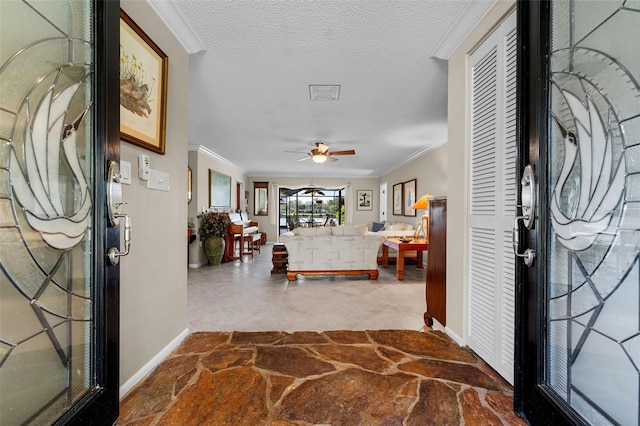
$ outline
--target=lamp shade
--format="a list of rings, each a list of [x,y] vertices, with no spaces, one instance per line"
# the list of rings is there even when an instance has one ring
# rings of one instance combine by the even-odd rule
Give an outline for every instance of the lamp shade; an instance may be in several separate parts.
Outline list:
[[[422,196],[411,206],[411,209],[426,209],[428,206],[428,199],[435,197],[431,194],[426,194]]]

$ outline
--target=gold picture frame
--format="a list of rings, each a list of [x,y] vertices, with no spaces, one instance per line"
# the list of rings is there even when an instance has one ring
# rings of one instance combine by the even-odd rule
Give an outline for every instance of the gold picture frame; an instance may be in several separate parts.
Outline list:
[[[120,132],[122,140],[163,155],[165,151],[166,127],[167,91],[168,57],[125,12],[120,10]]]
[[[210,169],[209,170],[209,200],[210,208],[219,209],[227,209],[231,207],[231,177],[225,174],[216,172]]]
[[[416,210],[411,208],[416,201],[416,186],[417,180],[413,179],[403,183],[404,212],[404,216],[416,217]]]
[[[403,205],[404,201],[403,196],[403,183],[400,183],[393,185],[393,215],[403,215]]]
[[[187,203],[189,204],[192,200],[192,170],[189,166],[187,169]]]

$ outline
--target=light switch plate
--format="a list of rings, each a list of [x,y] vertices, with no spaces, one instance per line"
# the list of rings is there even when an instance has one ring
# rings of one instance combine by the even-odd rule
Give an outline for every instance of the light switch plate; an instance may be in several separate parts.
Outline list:
[[[170,191],[170,175],[167,173],[151,169],[149,171],[149,178],[147,182],[147,188],[152,189],[163,191]]]
[[[130,185],[131,183],[131,163],[126,161],[121,160],[120,162],[120,166],[121,184],[126,184]]]

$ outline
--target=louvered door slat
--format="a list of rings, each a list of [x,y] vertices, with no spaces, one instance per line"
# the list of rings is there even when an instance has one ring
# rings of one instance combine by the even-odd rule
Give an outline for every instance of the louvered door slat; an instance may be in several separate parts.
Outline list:
[[[506,56],[505,71],[505,95],[504,122],[503,171],[502,177],[503,187],[503,214],[506,216],[514,216],[517,202],[516,159],[517,152],[516,139],[516,70],[516,60],[517,44],[516,32],[515,29],[505,36],[506,42],[505,50]]]
[[[514,342],[514,271],[515,265],[511,245],[510,225],[514,217],[517,198],[516,157],[516,38],[515,13],[471,55],[471,104],[470,228],[469,285],[468,345],[506,379],[513,384]]]
[[[471,280],[470,293],[470,299],[474,302],[470,304],[469,319],[470,346],[483,358],[493,358],[493,347],[495,340],[495,328],[487,322],[488,318],[495,318],[495,282],[494,278],[495,268],[494,231],[485,229],[475,228],[471,230],[471,242],[473,249],[471,256],[471,265],[470,276]]]

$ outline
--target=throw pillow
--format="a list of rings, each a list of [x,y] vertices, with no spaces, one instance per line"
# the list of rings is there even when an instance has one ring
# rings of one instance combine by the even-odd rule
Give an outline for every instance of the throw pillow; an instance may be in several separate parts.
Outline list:
[[[385,223],[377,222],[373,222],[372,227],[372,232],[377,232],[383,229],[385,225]]]

